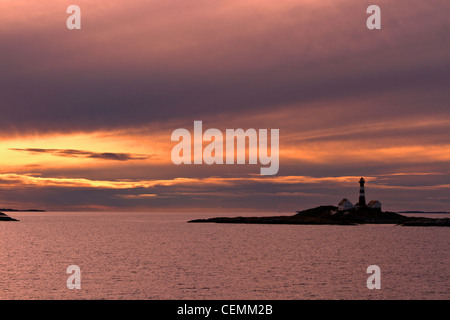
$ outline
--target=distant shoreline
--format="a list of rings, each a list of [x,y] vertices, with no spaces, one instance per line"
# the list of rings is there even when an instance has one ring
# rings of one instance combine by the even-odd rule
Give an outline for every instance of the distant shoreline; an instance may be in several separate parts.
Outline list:
[[[450,211],[401,211],[397,213],[399,213],[420,214],[450,214]]]
[[[36,209],[25,209],[23,210],[19,209],[15,209],[7,208],[9,209],[1,208],[0,207],[0,212],[5,212],[3,211],[10,212],[47,212],[46,210]]]

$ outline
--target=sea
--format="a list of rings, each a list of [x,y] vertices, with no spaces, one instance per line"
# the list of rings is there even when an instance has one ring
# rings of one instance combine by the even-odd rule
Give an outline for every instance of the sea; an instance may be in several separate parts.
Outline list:
[[[0,222],[0,300],[58,300],[62,299],[149,300],[221,299],[244,300],[417,300],[446,300],[450,298],[450,229],[445,227],[407,227],[392,225],[333,226],[329,225],[270,225],[187,223],[191,219],[225,216],[258,216],[281,215],[274,213],[148,212],[9,212],[18,222]],[[381,289],[369,289],[367,283],[372,274],[367,272],[371,265],[378,265]],[[69,289],[68,280],[72,275],[69,266],[78,266],[80,273],[80,289]],[[450,215],[425,215],[442,217]]]

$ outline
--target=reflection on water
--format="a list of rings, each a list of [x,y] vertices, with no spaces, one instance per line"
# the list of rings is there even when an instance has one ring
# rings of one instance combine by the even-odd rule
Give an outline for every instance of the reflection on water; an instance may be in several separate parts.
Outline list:
[[[389,225],[337,226],[255,225],[220,224],[187,224],[186,220],[217,216],[217,214],[167,213],[12,213],[21,222],[0,222],[0,299],[398,299],[450,299],[449,273],[450,253],[448,228],[428,227],[404,227]],[[374,264],[380,266],[382,275],[382,290],[368,290],[366,268]],[[66,285],[68,265],[78,265],[81,269],[81,290],[69,290]]]

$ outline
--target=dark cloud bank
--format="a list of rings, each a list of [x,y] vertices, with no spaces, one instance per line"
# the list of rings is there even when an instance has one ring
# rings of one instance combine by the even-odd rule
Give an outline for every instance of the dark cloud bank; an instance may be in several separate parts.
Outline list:
[[[342,108],[342,120],[367,121],[372,117],[400,117],[412,113],[420,115],[430,114],[449,116],[450,61],[449,2],[433,0],[424,5],[418,1],[383,2],[383,27],[378,33],[368,31],[365,27],[364,4],[348,1],[334,8],[311,11],[313,19],[307,17],[308,7],[299,4],[285,11],[282,18],[290,23],[271,22],[277,16],[263,15],[270,27],[262,32],[253,31],[254,26],[245,24],[246,19],[254,23],[254,17],[245,11],[237,22],[248,29],[235,31],[231,20],[220,19],[211,27],[215,33],[202,37],[205,30],[197,27],[180,34],[176,14],[169,19],[177,33],[159,29],[160,36],[151,24],[144,30],[130,28],[113,38],[108,30],[115,25],[91,22],[90,27],[75,35],[56,28],[30,30],[0,29],[0,89],[1,103],[0,131],[6,134],[16,131],[69,131],[127,127],[171,119],[190,119],[206,117],[219,113],[238,113],[244,110],[259,113],[288,104],[296,104],[299,109],[311,102],[322,100],[332,105],[340,99],[351,97],[366,102],[366,108],[358,110]],[[149,33],[160,43],[172,45],[174,33],[191,42],[190,46],[165,53],[145,36]],[[391,105],[381,105],[367,102],[383,95],[391,97]],[[132,25],[131,15],[124,15],[123,25]],[[206,21],[207,12],[196,21],[191,21],[196,25]],[[98,33],[101,41],[94,41],[88,37]]]
[[[125,161],[134,160],[146,160],[152,156],[146,155],[141,155],[126,153],[119,153],[105,152],[101,153],[81,150],[67,149],[51,149],[29,148],[22,149],[18,148],[11,148],[11,150],[26,152],[33,154],[50,154],[55,156],[66,157],[70,157],[89,158],[107,160]]]

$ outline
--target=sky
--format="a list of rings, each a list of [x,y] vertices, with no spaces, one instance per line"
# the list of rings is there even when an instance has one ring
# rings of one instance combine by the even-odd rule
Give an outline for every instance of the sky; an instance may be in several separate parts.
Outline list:
[[[450,2],[443,0],[399,0],[395,1],[327,0],[228,0],[76,1],[81,10],[81,30],[68,30],[66,8],[74,2],[62,0],[0,0],[0,208],[39,209],[62,211],[270,211],[291,212],[320,205],[337,204],[344,196],[357,203],[360,177],[367,178],[366,200],[380,200],[385,210],[395,211],[406,210],[450,211],[450,34]],[[172,132],[178,128],[193,130],[194,121],[202,121],[204,129],[280,129],[279,170],[275,176],[260,175],[260,165],[176,165],[171,162]],[[371,3],[381,7],[381,30],[368,30],[366,9]]]

